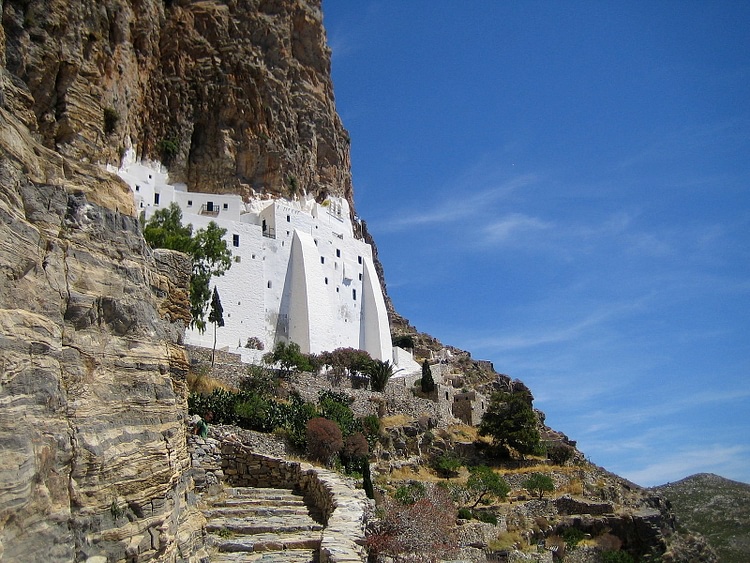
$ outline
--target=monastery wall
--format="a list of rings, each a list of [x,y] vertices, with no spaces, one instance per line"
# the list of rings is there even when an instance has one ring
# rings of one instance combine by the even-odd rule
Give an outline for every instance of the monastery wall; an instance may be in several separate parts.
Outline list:
[[[222,301],[225,325],[217,330],[217,347],[230,350],[242,349],[250,338],[258,338],[268,352],[279,341],[297,342],[304,353],[317,353],[342,347],[364,349],[374,358],[393,361],[390,331],[383,293],[374,266],[371,246],[354,237],[347,200],[333,197],[320,205],[311,198],[292,201],[278,199],[243,202],[239,196],[188,192],[183,185],[169,185],[167,175],[160,167],[144,163],[128,162],[118,173],[132,188],[136,206],[148,219],[159,209],[167,208],[173,201],[179,205],[183,214],[183,224],[192,223],[194,231],[206,227],[212,220],[227,231],[225,239],[234,256],[232,266],[224,276],[212,278]],[[186,342],[195,345],[213,347],[214,326],[209,324],[204,335],[190,328],[186,333]]]

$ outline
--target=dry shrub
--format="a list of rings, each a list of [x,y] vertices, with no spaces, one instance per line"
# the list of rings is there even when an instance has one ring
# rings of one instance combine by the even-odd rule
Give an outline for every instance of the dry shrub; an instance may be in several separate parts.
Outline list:
[[[203,371],[190,371],[187,376],[186,379],[188,387],[190,393],[198,393],[204,395],[210,395],[215,389],[222,389],[228,391],[235,391],[236,389],[215,378],[208,375]]]
[[[616,536],[610,533],[605,533],[595,539],[596,545],[603,551],[618,551],[622,546],[622,541]]]
[[[341,431],[338,425],[333,421],[320,417],[316,417],[309,420],[306,427],[307,446],[308,454],[311,458],[319,461],[329,466],[334,458],[343,447],[343,440]]]
[[[393,415],[381,419],[381,427],[384,429],[388,429],[400,427],[405,426],[413,420],[405,415]]]
[[[500,532],[495,539],[488,543],[489,548],[494,551],[501,551],[514,549],[518,548],[522,545],[523,541],[520,534],[517,532]]]
[[[565,484],[561,485],[557,492],[561,494],[565,494],[566,493],[574,495],[582,495],[584,491],[584,487],[582,482],[580,479],[574,478],[569,481]]]
[[[458,548],[455,526],[457,510],[446,489],[429,484],[425,489],[424,495],[412,504],[403,504],[389,497],[385,498],[379,507],[382,517],[374,523],[367,539],[369,553],[394,557],[399,561],[432,562],[448,556]]]

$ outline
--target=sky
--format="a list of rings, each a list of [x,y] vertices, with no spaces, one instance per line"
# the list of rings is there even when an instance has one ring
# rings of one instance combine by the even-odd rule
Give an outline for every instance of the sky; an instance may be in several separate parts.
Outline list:
[[[626,2],[435,0],[323,0],[337,109],[350,135],[356,209],[376,240],[389,294],[397,310],[419,330],[494,363],[496,371],[527,383],[550,426],[568,435],[592,462],[646,487],[707,471],[750,484],[750,2],[631,1]]]

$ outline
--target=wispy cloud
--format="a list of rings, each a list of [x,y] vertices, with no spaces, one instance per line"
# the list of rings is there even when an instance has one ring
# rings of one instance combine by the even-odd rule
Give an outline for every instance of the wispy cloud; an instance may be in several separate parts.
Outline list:
[[[536,217],[532,217],[521,213],[512,213],[485,226],[483,230],[485,237],[485,242],[498,243],[506,242],[516,236],[527,234],[537,231],[545,231],[553,228],[554,224],[542,220]]]
[[[452,191],[443,199],[430,206],[419,209],[410,209],[408,213],[401,211],[387,220],[378,222],[379,231],[398,231],[411,228],[436,224],[448,224],[485,214],[495,206],[497,202],[501,201],[516,191],[537,181],[536,176],[530,174],[513,178],[479,191],[469,192],[464,192],[460,187],[466,180],[457,183],[457,189]],[[465,193],[469,195],[460,196]]]

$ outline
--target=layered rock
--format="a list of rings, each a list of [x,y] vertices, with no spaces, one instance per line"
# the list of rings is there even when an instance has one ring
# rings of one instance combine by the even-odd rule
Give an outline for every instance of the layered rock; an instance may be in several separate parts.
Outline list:
[[[6,87],[0,119],[0,407],[0,559],[11,561],[187,560],[198,551],[202,517],[187,501],[192,483],[184,474],[190,463],[185,444],[186,362],[180,343],[188,315],[187,290],[190,271],[189,257],[168,251],[151,253],[142,239],[136,219],[118,209],[129,211],[122,184],[92,166],[79,165],[37,143],[28,128],[7,109],[26,108],[21,117],[31,115],[25,99]]]
[[[291,196],[304,190],[322,198],[327,194],[347,197],[353,210],[348,135],[336,113],[330,74],[330,55],[322,25],[320,0],[202,0],[103,0],[95,3],[64,0],[5,0],[2,5],[6,66],[30,103],[25,119],[47,147],[77,160],[114,163],[132,141],[141,155],[169,163],[172,181],[185,181],[193,191],[248,194],[252,191]]]

